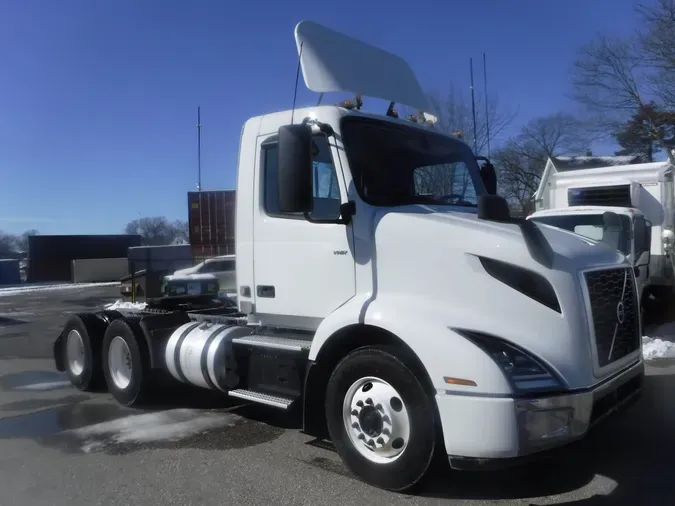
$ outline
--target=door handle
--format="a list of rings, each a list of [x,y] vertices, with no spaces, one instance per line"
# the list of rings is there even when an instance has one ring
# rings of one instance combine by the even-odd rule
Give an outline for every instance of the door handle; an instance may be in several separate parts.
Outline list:
[[[263,298],[274,298],[275,296],[275,287],[270,285],[257,285],[256,290],[257,296]]]

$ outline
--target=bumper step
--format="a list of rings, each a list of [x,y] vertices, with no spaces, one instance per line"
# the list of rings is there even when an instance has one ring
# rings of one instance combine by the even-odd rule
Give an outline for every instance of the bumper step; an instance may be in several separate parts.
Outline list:
[[[229,396],[258,403],[263,404],[285,410],[287,410],[292,406],[295,401],[295,399],[248,390],[240,389],[235,390],[228,391]]]
[[[235,338],[232,341],[233,344],[244,345],[248,346],[296,352],[304,352],[309,350],[311,345],[311,340],[306,339],[288,338],[276,336],[256,335],[251,335]]]

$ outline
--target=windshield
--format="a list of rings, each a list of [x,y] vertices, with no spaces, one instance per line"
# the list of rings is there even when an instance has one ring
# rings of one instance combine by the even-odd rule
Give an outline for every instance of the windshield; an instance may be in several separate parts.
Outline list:
[[[364,201],[376,206],[391,206],[411,204],[426,204],[477,207],[478,196],[486,194],[475,159],[469,147],[460,141],[435,133],[403,125],[365,118],[347,117],[342,122],[342,135],[356,189]]]
[[[630,232],[631,226],[630,219],[624,215],[618,215],[620,226],[616,228],[606,228],[603,224],[603,216],[600,214],[590,214],[586,215],[575,215],[532,217],[531,219],[536,222],[542,223],[570,231],[599,242],[603,242],[627,255],[630,255]]]

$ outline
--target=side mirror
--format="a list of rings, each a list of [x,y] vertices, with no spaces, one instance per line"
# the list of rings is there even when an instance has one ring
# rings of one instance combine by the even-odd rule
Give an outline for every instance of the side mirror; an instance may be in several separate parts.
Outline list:
[[[294,124],[280,127],[278,131],[279,140],[278,155],[278,186],[279,210],[284,213],[308,213],[312,211],[313,205],[313,183],[312,176],[313,172],[312,157],[312,131],[310,126],[306,124]]]
[[[478,198],[478,218],[484,220],[500,222],[508,222],[512,221],[508,204],[505,198],[495,195],[483,195]]]
[[[476,157],[476,160],[480,160],[486,163],[480,168],[480,175],[484,185],[489,195],[497,195],[497,183],[496,172],[495,168],[487,157],[480,157]]]
[[[602,216],[603,224],[603,229],[617,228],[621,228],[621,222],[619,217],[617,213],[611,212],[604,212]]]

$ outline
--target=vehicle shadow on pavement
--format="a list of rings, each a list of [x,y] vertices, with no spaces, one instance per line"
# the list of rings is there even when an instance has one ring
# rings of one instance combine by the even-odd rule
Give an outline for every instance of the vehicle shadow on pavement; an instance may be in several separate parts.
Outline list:
[[[169,380],[164,383],[164,388],[156,388],[152,396],[142,406],[142,411],[161,411],[175,409],[225,410],[251,420],[260,422],[283,429],[299,428],[301,424],[301,417],[298,410],[292,410],[288,412],[281,411],[268,407],[226,396],[218,392],[179,383],[173,380]]]
[[[675,457],[675,375],[646,375],[643,398],[625,412],[599,425],[583,440],[563,450],[556,458],[501,472],[450,472],[449,465],[435,470],[420,495],[439,498],[496,500],[501,499],[530,499],[526,504],[553,504],[569,506],[647,505],[656,506],[675,504],[675,477],[673,473]],[[591,483],[596,476],[603,477],[604,486],[595,486]],[[553,502],[545,496],[566,494]]]

